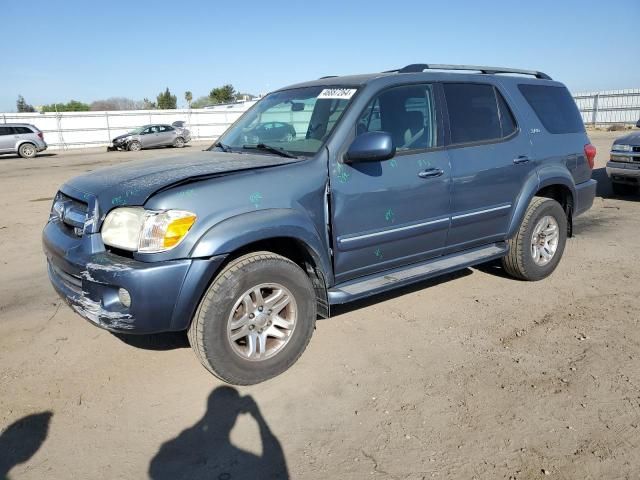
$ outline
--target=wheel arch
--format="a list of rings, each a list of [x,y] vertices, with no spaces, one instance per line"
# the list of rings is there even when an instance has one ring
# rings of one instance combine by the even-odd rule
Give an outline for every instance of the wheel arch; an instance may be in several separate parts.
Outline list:
[[[559,202],[567,216],[568,236],[571,237],[572,233],[572,220],[576,194],[574,181],[570,174],[567,170],[558,169],[558,171],[538,173],[537,179],[530,177],[526,182],[516,203],[507,236],[507,238],[512,238],[517,232],[523,219],[527,209],[532,199],[536,196],[550,198]]]
[[[224,264],[220,266],[214,275],[218,273],[229,262],[247,253],[255,251],[270,251],[293,261],[305,271],[312,281],[316,294],[319,316],[326,318],[329,314],[328,309],[327,290],[334,280],[328,248],[312,222],[307,216],[293,209],[271,209],[252,212],[236,216],[218,223],[206,232],[195,245],[191,253],[191,258],[204,258],[219,255],[227,255]]]

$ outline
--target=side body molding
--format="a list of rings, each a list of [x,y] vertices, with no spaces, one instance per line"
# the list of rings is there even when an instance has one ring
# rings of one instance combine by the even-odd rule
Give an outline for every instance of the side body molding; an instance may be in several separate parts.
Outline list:
[[[561,185],[567,187],[571,193],[572,199],[575,199],[576,194],[575,185],[572,177],[566,168],[554,165],[550,165],[536,170],[527,178],[517,199],[506,238],[512,238],[518,230],[528,207],[535,194],[542,188],[553,185]]]
[[[263,240],[286,237],[295,239],[304,245],[322,270],[328,285],[333,285],[333,272],[329,255],[329,248],[318,232],[312,220],[303,213],[293,209],[265,209],[238,215],[225,220],[215,225],[204,234],[194,247],[191,253],[191,258],[203,258],[230,253],[251,243]]]

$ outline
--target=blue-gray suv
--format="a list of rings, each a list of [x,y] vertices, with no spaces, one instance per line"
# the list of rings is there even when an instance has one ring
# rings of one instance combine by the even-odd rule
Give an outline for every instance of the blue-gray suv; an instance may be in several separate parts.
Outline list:
[[[560,260],[575,217],[591,207],[597,184],[591,177],[595,154],[571,95],[562,84],[537,71],[467,66],[414,64],[391,72],[324,78],[280,89],[264,97],[238,120],[206,151],[180,155],[168,160],[137,161],[82,175],[65,183],[56,196],[42,236],[50,279],[56,290],[78,314],[100,327],[117,333],[140,334],[187,330],[190,343],[202,364],[217,377],[234,384],[255,384],[283,372],[299,358],[310,340],[317,319],[329,317],[332,306],[498,258],[506,272],[520,280],[540,280],[552,273]],[[270,133],[275,125],[287,135]]]

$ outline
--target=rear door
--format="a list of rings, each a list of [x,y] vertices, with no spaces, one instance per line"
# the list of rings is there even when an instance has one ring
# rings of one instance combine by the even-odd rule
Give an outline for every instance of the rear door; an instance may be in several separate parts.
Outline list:
[[[378,93],[361,113],[354,129],[354,136],[373,131],[385,131],[391,134],[397,150],[396,157],[386,161],[345,164],[338,159],[332,159],[330,177],[335,277],[339,282],[419,261],[440,255],[445,245],[450,213],[450,166],[448,157],[443,147],[443,132],[436,85],[430,84],[414,84],[390,88]]]
[[[176,137],[176,132],[174,128],[167,125],[159,125],[158,141],[158,145],[172,145]]]
[[[10,152],[14,151],[15,141],[13,127],[4,126],[0,126],[0,152]]]
[[[442,83],[447,107],[449,132],[447,150],[452,164],[452,210],[451,227],[447,243],[449,252],[497,241],[504,240],[516,201],[527,177],[534,174],[535,163],[532,159],[529,133],[520,129],[514,114],[503,93],[495,85],[480,83]]]

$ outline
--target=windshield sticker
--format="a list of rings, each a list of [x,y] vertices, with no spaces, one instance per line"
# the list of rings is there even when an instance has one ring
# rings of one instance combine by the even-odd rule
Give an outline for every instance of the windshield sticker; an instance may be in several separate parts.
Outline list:
[[[357,89],[334,88],[332,89],[323,89],[321,93],[318,95],[318,99],[344,99],[349,100],[355,93]]]

